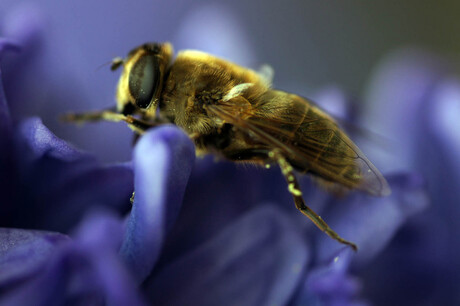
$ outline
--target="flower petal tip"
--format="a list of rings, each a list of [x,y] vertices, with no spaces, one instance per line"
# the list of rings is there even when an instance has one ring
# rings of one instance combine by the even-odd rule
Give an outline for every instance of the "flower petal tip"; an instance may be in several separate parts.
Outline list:
[[[194,155],[194,147],[192,142],[188,136],[179,128],[175,126],[171,125],[166,125],[151,130],[141,137],[140,141],[136,147],[144,147],[149,146],[156,143],[161,142],[165,143],[173,148],[173,150],[182,147],[182,151],[186,154],[190,155]]]
[[[27,3],[22,3],[9,10],[7,14],[4,17],[3,32],[7,37],[11,37],[26,49],[29,49],[39,41],[44,29],[45,22],[45,18],[41,7],[31,1]]]

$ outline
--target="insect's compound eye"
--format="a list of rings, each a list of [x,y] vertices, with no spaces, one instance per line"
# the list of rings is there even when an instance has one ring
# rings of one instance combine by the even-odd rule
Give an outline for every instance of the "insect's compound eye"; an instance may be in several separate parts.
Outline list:
[[[135,104],[140,108],[147,109],[152,101],[158,87],[160,75],[157,59],[153,54],[144,54],[134,64],[129,75],[129,89],[132,96],[135,100]]]

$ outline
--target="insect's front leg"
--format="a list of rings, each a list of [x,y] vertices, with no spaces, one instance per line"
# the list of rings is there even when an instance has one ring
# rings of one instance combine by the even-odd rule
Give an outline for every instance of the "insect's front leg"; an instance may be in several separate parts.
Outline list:
[[[123,121],[126,116],[122,114],[115,111],[115,109],[108,109],[104,110],[91,112],[79,113],[69,113],[62,116],[61,117],[62,120],[68,122],[81,123],[92,122],[103,121],[107,121],[118,122]]]
[[[122,121],[126,122],[129,127],[138,134],[142,134],[148,129],[163,124],[160,122],[152,122],[139,119],[130,115],[121,114],[111,109],[99,111],[94,112],[78,113],[73,113],[67,114],[61,117],[62,121],[80,123],[102,121],[120,122]]]
[[[299,184],[294,174],[293,168],[282,154],[282,153],[277,150],[269,152],[269,157],[278,163],[285,178],[288,184],[288,188],[289,192],[293,195],[295,204],[297,209],[310,219],[317,227],[328,235],[335,240],[341,243],[350,246],[355,252],[358,249],[356,244],[346,240],[341,237],[333,230],[328,225],[324,220],[305,204]]]

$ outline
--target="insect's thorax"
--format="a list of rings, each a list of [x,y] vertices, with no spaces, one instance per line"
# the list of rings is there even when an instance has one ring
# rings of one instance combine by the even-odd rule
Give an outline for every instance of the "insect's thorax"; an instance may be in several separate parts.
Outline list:
[[[168,73],[163,92],[160,107],[160,114],[170,120],[183,129],[191,136],[214,134],[221,131],[225,122],[207,113],[205,105],[221,103],[224,96],[235,86],[239,84],[248,83],[254,84],[261,92],[267,90],[267,86],[256,72],[202,52],[194,51],[185,51],[178,54],[177,58],[170,68]],[[247,96],[249,103],[256,103],[253,98]]]
[[[196,51],[185,51],[180,53],[170,68],[164,87],[160,109],[160,114],[173,122],[184,130],[195,139],[195,143],[199,151],[219,150],[232,146],[234,142],[244,141],[237,135],[240,131],[236,131],[222,120],[206,112],[206,106],[221,103],[224,96],[234,87],[239,84],[251,83],[255,89],[261,92],[268,90],[267,86],[256,72],[204,53]],[[256,99],[252,96],[242,93],[251,105],[257,103]]]

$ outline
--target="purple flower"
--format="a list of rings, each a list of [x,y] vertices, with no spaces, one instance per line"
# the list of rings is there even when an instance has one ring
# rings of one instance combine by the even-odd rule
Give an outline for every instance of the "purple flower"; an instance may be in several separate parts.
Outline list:
[[[439,220],[420,213],[429,206],[424,179],[412,170],[422,172],[428,179],[431,195],[448,203],[455,200],[451,189],[443,194],[433,189],[431,172],[423,173],[421,164],[436,168],[419,154],[424,134],[435,140],[447,166],[455,173],[455,135],[448,133],[440,118],[446,115],[433,101],[452,101],[456,93],[456,81],[442,82],[437,91],[414,97],[406,110],[383,101],[384,113],[396,113],[393,125],[405,132],[399,134],[404,159],[396,162],[371,153],[370,158],[386,173],[393,192],[388,198],[375,198],[355,192],[340,200],[322,191],[304,178],[302,184],[307,203],[325,219],[343,237],[357,243],[360,249],[356,254],[326,236],[296,210],[279,169],[243,169],[230,162],[215,163],[211,156],[194,162],[194,149],[188,137],[176,127],[167,126],[148,131],[135,146],[131,162],[105,166],[87,153],[83,153],[53,134],[36,118],[21,119],[39,106],[48,108],[43,118],[57,132],[89,149],[96,142],[105,160],[120,160],[129,149],[128,140],[109,146],[106,138],[123,138],[125,127],[108,125],[85,127],[72,137],[69,129],[52,122],[52,116],[67,111],[101,108],[110,104],[115,78],[100,77],[108,82],[99,88],[85,82],[88,70],[79,68],[85,56],[74,50],[85,50],[73,40],[57,45],[52,51],[46,46],[48,30],[41,12],[32,6],[11,11],[5,32],[22,47],[22,54],[3,57],[2,69],[7,98],[14,104],[10,112],[6,106],[6,99],[0,86],[0,146],[0,188],[3,196],[0,211],[0,303],[21,304],[101,304],[232,305],[303,305],[307,304],[358,305],[369,302],[384,303],[387,295],[408,303],[415,300],[410,289],[406,295],[393,285],[400,279],[416,281],[416,288],[444,269],[455,265],[454,261],[444,261],[450,252],[442,248],[455,240],[455,236],[437,235],[442,231]],[[190,28],[206,19],[210,36],[217,38],[235,21],[227,10],[213,6],[190,13],[176,34],[183,42],[191,36]],[[377,79],[370,90],[373,102],[383,98],[383,93],[403,92],[405,97],[418,92],[421,87],[397,86],[424,74],[417,73],[390,84]],[[325,90],[317,99],[321,105],[333,105],[344,118],[357,118],[356,113],[339,89]],[[241,41],[229,45],[248,46],[247,36],[236,26],[228,36]],[[438,111],[435,116],[416,116],[413,110],[421,103]],[[240,62],[253,60],[254,49],[240,49],[236,57]],[[378,122],[371,114],[383,113],[373,104],[362,116]],[[441,291],[425,291],[431,301],[441,301]],[[84,42],[102,41],[88,29]],[[435,231],[429,236],[420,235],[428,222]],[[68,38],[69,29],[56,28],[55,35]],[[436,257],[428,257],[434,245],[442,247]],[[427,75],[436,81],[439,75],[428,70]],[[454,269],[449,274],[449,280],[458,280]],[[71,52],[72,61],[62,60],[67,52]],[[133,206],[128,201],[134,189],[135,193]],[[439,181],[436,188],[452,187]],[[444,102],[442,106],[450,110],[452,102]],[[456,225],[451,221],[449,232],[454,232]],[[431,267],[428,271],[421,268],[427,262]],[[118,49],[123,50],[130,47],[123,43]],[[3,41],[0,46],[13,46]],[[407,277],[405,270],[414,273]]]

